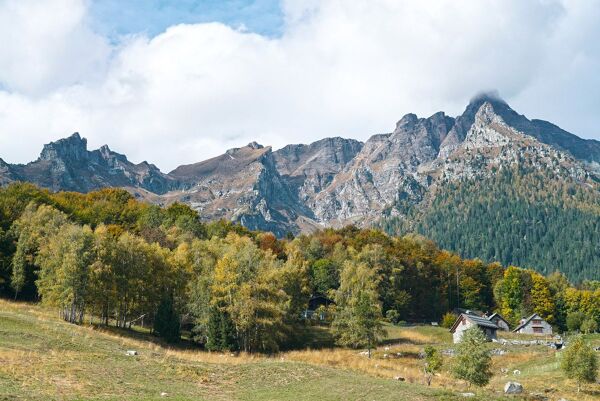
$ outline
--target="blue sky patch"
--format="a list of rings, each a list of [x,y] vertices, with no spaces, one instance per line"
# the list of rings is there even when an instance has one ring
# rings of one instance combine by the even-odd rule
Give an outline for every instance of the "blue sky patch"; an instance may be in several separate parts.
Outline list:
[[[278,36],[281,32],[283,24],[283,18],[280,6],[279,0],[97,0],[91,2],[91,14],[95,30],[113,40],[117,40],[119,36],[138,33],[144,33],[152,37],[164,32],[169,26],[185,23],[221,22],[236,28],[243,26],[249,31],[272,37]]]

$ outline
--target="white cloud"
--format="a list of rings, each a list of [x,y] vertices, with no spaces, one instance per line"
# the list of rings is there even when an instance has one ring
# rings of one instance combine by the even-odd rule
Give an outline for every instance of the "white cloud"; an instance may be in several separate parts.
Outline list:
[[[77,131],[88,138],[92,148],[105,143],[136,161],[146,159],[166,170],[222,153],[225,149],[255,140],[278,147],[288,143],[299,143],[337,135],[365,139],[373,133],[388,131],[405,112],[427,115],[441,109],[458,115],[470,97],[482,89],[496,88],[515,108],[531,117],[543,117],[585,136],[600,135],[594,131],[599,121],[600,83],[597,74],[600,56],[596,42],[600,35],[599,2],[566,0],[460,1],[445,0],[425,1],[357,0],[304,1],[290,0],[283,2],[286,25],[282,38],[270,38],[235,30],[218,23],[174,26],[155,38],[129,37],[113,47],[89,29],[84,0],[6,1],[0,1],[0,35],[11,38],[11,46],[0,48],[0,80],[6,89],[0,92],[0,157],[15,163],[34,159],[42,144]],[[47,18],[43,15],[62,15],[63,19]]]

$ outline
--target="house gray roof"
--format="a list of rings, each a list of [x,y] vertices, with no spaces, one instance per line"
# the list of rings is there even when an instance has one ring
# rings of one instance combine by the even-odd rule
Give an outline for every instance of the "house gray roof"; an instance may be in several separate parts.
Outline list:
[[[499,313],[494,313],[488,317],[489,318],[487,319],[491,321],[494,317],[497,317],[506,323],[509,324]]]
[[[463,316],[478,326],[487,328],[496,329],[496,330],[500,328],[494,323],[485,318],[481,317],[471,314],[462,313],[457,319],[450,330],[452,332],[454,332],[456,327],[461,320]]]
[[[537,316],[539,319],[545,321],[536,313],[535,313],[518,325],[513,331],[514,332],[515,332],[519,330],[528,324],[533,318]]]

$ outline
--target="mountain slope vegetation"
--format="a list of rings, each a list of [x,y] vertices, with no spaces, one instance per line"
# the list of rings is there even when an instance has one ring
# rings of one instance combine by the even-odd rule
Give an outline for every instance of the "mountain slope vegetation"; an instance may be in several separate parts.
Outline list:
[[[506,266],[512,264],[535,269],[546,275],[559,270],[576,283],[587,279],[600,280],[600,193],[580,183],[557,180],[551,176],[536,172],[515,169],[502,171],[487,179],[465,180],[449,184],[440,188],[418,207],[409,208],[406,216],[386,218],[380,223],[380,227],[389,233],[400,235],[412,232],[417,232],[435,241],[440,247],[457,251],[461,256],[470,258],[479,257],[487,261],[498,261]]]

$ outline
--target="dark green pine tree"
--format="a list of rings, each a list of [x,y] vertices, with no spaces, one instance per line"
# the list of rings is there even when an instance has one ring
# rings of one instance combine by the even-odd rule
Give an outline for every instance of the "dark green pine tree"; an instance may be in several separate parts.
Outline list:
[[[217,307],[213,307],[210,311],[209,318],[207,326],[207,338],[205,348],[210,351],[217,351],[221,350],[221,346],[222,342],[221,337],[221,314]]]
[[[169,343],[174,343],[180,341],[180,317],[175,308],[173,302],[172,297],[167,296],[162,299],[157,310],[155,317],[153,326],[155,334],[164,340]]]
[[[210,312],[207,330],[207,336],[206,349],[212,351],[236,351],[238,348],[233,324],[229,315],[225,312],[220,311],[218,307],[213,307]]]

